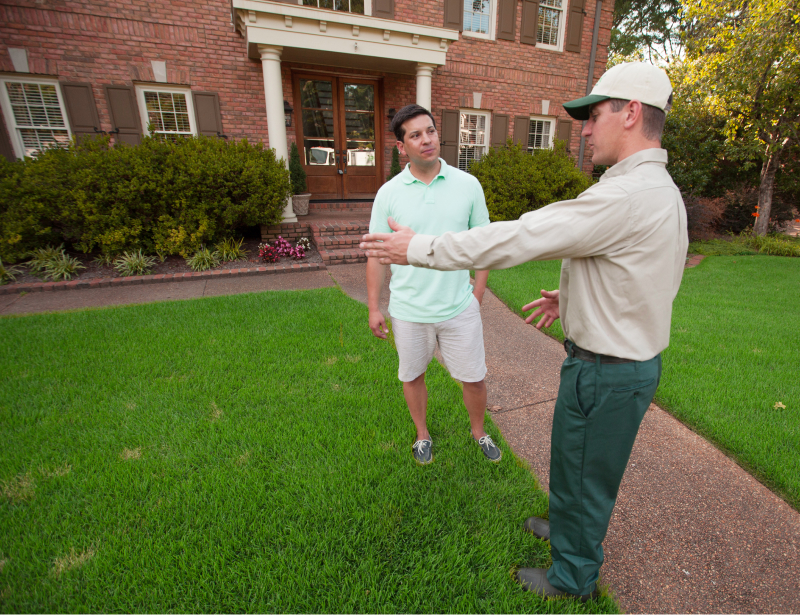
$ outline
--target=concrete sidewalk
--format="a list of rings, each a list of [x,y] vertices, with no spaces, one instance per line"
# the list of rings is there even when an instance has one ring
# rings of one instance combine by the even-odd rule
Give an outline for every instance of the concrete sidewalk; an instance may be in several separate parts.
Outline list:
[[[787,613],[800,612],[800,515],[713,446],[652,404],[640,430],[605,542],[606,562],[601,572],[625,611],[659,613],[690,612],[716,613],[767,612]],[[564,351],[559,343],[526,324],[489,292],[482,307],[488,368],[489,406],[501,408],[491,416],[516,454],[529,462],[544,489],[548,488],[550,427]],[[112,288],[0,296],[0,315],[16,314],[274,290],[295,290],[339,285],[350,296],[366,304],[365,265],[345,265],[319,271]],[[385,290],[381,307],[385,310],[389,292]]]

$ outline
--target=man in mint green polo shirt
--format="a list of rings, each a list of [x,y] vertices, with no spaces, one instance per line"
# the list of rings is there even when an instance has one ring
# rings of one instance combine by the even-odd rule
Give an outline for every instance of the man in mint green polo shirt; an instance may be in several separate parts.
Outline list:
[[[469,416],[473,437],[489,461],[500,462],[501,452],[483,429],[486,400],[485,376],[486,372],[480,305],[486,286],[488,271],[476,272],[475,286],[470,285],[468,270],[443,272],[407,266],[392,265],[389,311],[399,360],[398,378],[403,382],[404,396],[416,429],[416,440],[412,446],[413,456],[419,464],[433,462],[432,441],[426,422],[427,400],[425,373],[438,342],[445,365],[452,377],[463,382],[463,397]],[[490,225],[482,187],[474,177],[448,165],[439,157],[440,145],[434,119],[429,111],[418,105],[407,105],[394,116],[391,127],[397,139],[397,148],[411,160],[405,170],[381,187],[374,202],[369,233],[390,233],[389,218],[425,233],[438,234]],[[377,338],[387,338],[386,322],[378,306],[387,267],[371,257],[367,265],[367,280],[370,329]]]

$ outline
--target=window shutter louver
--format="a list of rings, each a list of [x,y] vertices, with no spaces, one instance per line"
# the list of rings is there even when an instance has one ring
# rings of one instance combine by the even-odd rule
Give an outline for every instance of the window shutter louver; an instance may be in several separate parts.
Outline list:
[[[526,150],[528,146],[528,140],[530,128],[530,118],[527,116],[515,116],[514,135],[514,143],[520,143]]]
[[[7,125],[1,109],[0,110],[0,154],[8,160],[12,162],[17,159],[7,130]]]
[[[509,126],[509,115],[505,114],[494,114],[492,119],[491,147],[504,147],[506,144]]]
[[[449,166],[457,166],[458,164],[459,123],[460,115],[458,110],[442,110],[442,117],[441,144],[441,156]]]
[[[521,29],[520,34],[520,42],[525,44],[536,45],[537,41],[538,20],[539,12],[539,4],[538,0],[523,0]]]
[[[460,31],[463,30],[463,0],[444,0],[444,12],[443,27]]]
[[[556,139],[566,142],[566,151],[569,152],[571,151],[570,145],[572,129],[573,120],[559,120],[557,126]]]
[[[517,0],[498,0],[498,26],[497,39],[506,40],[514,41],[516,32],[516,10]]]
[[[210,92],[192,92],[197,130],[198,134],[207,136],[218,137],[223,136],[219,99],[218,94]]]
[[[142,132],[134,88],[132,87],[111,85],[113,86],[104,86],[112,122],[112,128],[115,132],[115,140],[133,145],[141,144]]]
[[[586,0],[571,0],[569,10],[568,19],[566,24],[567,30],[565,38],[565,50],[571,52],[580,52],[582,44],[582,34],[585,11],[584,9]]]
[[[69,123],[73,134],[79,138],[88,135],[92,136],[100,132],[100,125],[91,84],[87,83],[61,83],[61,87]]]
[[[394,19],[394,0],[373,0],[372,7],[372,16],[381,18]]]

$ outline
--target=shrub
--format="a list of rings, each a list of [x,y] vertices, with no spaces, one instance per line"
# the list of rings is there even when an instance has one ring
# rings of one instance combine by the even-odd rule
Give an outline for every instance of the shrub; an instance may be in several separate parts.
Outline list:
[[[399,151],[397,146],[393,146],[392,152],[390,170],[390,171],[386,181],[390,180],[397,175],[403,171],[400,164]]]
[[[16,276],[21,274],[22,272],[19,268],[12,265],[5,265],[0,258],[0,285],[3,285],[9,282],[16,280]]]
[[[220,254],[216,251],[210,251],[205,246],[201,246],[194,255],[187,259],[186,260],[187,264],[195,271],[203,271],[214,268],[220,264]]]
[[[563,144],[559,143],[552,149],[536,150],[531,154],[509,139],[506,147],[490,149],[488,153],[471,165],[470,171],[480,182],[483,188],[491,221],[515,220],[525,213],[538,209],[553,202],[575,198],[592,184],[591,180],[575,166],[574,161],[567,155]]]
[[[141,249],[130,252],[126,252],[114,260],[114,269],[123,277],[146,275],[150,273],[156,261],[155,257],[144,255]]]
[[[684,199],[687,215],[687,224],[690,241],[703,240],[710,239],[714,234],[716,228],[725,213],[726,203],[723,197],[714,198],[710,197],[686,197],[685,195]]]
[[[247,254],[247,250],[242,248],[243,238],[237,242],[232,238],[227,238],[216,245],[216,250],[221,260],[225,262],[241,260],[245,259]]]
[[[63,280],[70,280],[72,276],[77,274],[79,270],[85,268],[77,258],[69,256],[62,250],[58,256],[47,263],[44,272],[45,278],[56,281]]]
[[[31,258],[27,263],[30,269],[30,274],[38,276],[44,275],[49,264],[56,260],[64,254],[63,243],[56,248],[49,246],[42,248],[38,248],[30,253]]]
[[[74,142],[66,149],[47,149],[36,158],[12,163],[0,161],[0,257],[14,262],[40,246],[63,241],[83,252],[99,251],[109,255],[140,249],[147,253],[188,255],[204,244],[218,241],[236,228],[281,222],[283,206],[291,191],[289,176],[282,162],[276,159],[274,151],[245,141],[230,142],[215,138],[199,137],[168,142],[146,136],[137,147],[110,147],[108,136]]]
[[[292,194],[301,194],[306,193],[307,189],[306,174],[301,162],[298,148],[296,142],[292,142],[290,150],[289,163],[289,168],[292,190]]]
[[[724,212],[717,226],[718,231],[739,234],[753,225],[754,219],[753,214],[757,211],[758,199],[758,188],[743,184],[731,190],[726,191],[723,197],[725,205]],[[785,223],[794,217],[792,204],[782,199],[779,195],[774,194],[770,215],[770,222],[769,227],[772,232],[778,231]]]

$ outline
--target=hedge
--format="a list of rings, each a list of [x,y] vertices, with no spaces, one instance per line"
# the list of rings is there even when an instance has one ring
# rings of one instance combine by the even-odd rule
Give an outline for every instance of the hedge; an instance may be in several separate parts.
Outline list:
[[[204,137],[181,139],[171,142],[147,136],[139,146],[111,146],[107,136],[72,143],[67,149],[47,149],[35,157],[13,162],[0,158],[0,259],[16,263],[34,249],[50,244],[64,243],[83,253],[98,251],[109,256],[138,249],[150,254],[189,256],[205,243],[211,244],[232,235],[238,227],[279,224],[285,202],[291,192],[289,174],[281,160],[276,160],[274,151],[245,140],[234,142]]]
[[[566,153],[564,144],[558,141],[552,149],[537,149],[530,153],[509,139],[506,147],[492,148],[479,160],[472,163],[469,170],[479,181],[483,187],[491,222],[515,220],[525,213],[535,210],[554,202],[575,198],[594,182],[575,166],[574,160]]]

